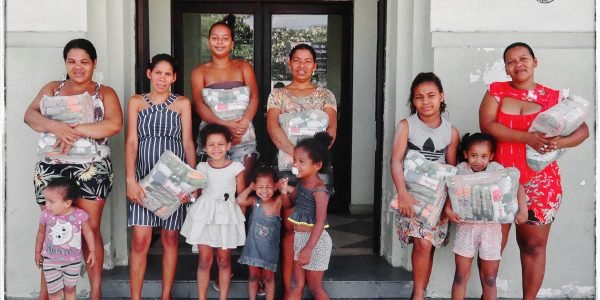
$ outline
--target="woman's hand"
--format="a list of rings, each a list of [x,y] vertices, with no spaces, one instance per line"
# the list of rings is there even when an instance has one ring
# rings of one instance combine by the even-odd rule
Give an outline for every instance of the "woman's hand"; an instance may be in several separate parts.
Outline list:
[[[241,135],[243,136],[246,132],[250,125],[250,120],[247,119],[243,117],[236,122],[242,127],[242,131]]]
[[[127,180],[126,190],[127,198],[131,201],[138,204],[143,206],[143,204],[142,200],[145,196],[145,194],[142,188],[137,181],[131,180]]]
[[[236,121],[226,121],[222,124],[230,131],[232,137],[232,141],[231,143],[232,145],[236,145],[240,143],[242,137],[245,133],[248,127],[246,127],[239,122],[243,119],[240,119]]]
[[[541,154],[545,154],[549,152],[553,151],[557,148],[553,148],[552,138],[549,138],[545,137],[544,133],[538,132],[530,132],[528,133],[527,144],[529,146]],[[556,144],[553,145],[556,146]]]
[[[51,128],[51,132],[56,136],[57,140],[55,147],[61,147],[64,151],[64,149],[68,148],[67,151],[76,141],[82,137],[75,128],[78,124],[69,124],[56,121]]]
[[[525,207],[525,209],[520,208],[518,211],[518,212],[515,217],[515,224],[520,225],[525,224],[528,219],[528,211]]]
[[[307,265],[309,263],[312,256],[312,249],[310,249],[306,247],[304,247],[299,253],[298,257],[297,262],[298,265],[303,266]]]

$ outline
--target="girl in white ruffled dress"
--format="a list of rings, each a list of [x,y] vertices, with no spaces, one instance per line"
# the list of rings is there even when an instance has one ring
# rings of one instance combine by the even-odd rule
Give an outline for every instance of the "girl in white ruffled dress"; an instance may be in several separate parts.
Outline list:
[[[210,270],[213,260],[213,249],[217,248],[217,262],[219,270],[220,299],[227,299],[231,278],[231,250],[245,244],[245,218],[236,200],[236,195],[245,189],[243,172],[244,168],[242,164],[228,159],[226,155],[231,145],[232,138],[229,130],[221,125],[209,124],[201,132],[201,137],[204,144],[204,149],[210,157],[209,161],[199,163],[197,169],[207,174],[208,184],[202,191],[201,196],[191,205],[181,230],[181,234],[186,237],[186,243],[198,246],[199,258],[197,272],[197,286],[199,299],[206,299],[210,276]]]

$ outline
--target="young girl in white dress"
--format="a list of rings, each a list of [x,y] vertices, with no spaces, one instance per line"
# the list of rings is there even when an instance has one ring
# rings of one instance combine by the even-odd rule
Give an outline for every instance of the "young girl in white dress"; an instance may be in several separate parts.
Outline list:
[[[197,169],[205,173],[208,179],[207,187],[203,188],[200,197],[191,205],[181,230],[181,234],[186,237],[186,242],[192,245],[198,245],[199,258],[197,270],[198,292],[199,299],[206,299],[210,275],[210,270],[213,260],[213,249],[217,248],[217,262],[219,270],[220,299],[227,299],[231,278],[231,250],[245,244],[245,229],[244,224],[245,218],[236,200],[236,193],[240,193],[245,189],[243,172],[244,168],[241,163],[227,159],[227,152],[230,148],[232,139],[230,131],[222,125],[209,124],[200,133],[206,151],[210,158],[207,162],[198,163]]]

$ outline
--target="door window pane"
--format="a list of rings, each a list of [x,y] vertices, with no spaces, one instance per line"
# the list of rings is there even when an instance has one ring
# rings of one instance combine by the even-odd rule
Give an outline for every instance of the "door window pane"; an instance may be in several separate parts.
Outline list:
[[[305,43],[311,45],[317,54],[317,68],[313,76],[313,82],[319,86],[326,87],[332,91],[336,97],[338,107],[341,103],[341,84],[342,32],[341,15],[311,15],[289,14],[273,14],[271,20],[272,27],[271,54],[271,87],[282,84],[287,85],[291,80],[291,75],[288,67],[289,53],[294,46],[299,43]]]
[[[221,21],[229,14],[183,13],[183,51],[184,73],[180,80],[184,80],[184,94],[191,97],[191,89],[189,80],[191,72],[196,65],[211,61],[211,54],[208,48],[208,37],[210,26],[216,22]],[[235,59],[243,59],[253,64],[254,60],[254,15],[250,14],[234,14],[235,18],[235,24],[234,35],[235,41],[231,56]]]

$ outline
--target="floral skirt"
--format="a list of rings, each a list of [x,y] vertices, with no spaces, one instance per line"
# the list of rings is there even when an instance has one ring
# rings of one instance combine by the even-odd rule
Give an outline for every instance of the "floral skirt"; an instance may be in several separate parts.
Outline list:
[[[414,218],[405,217],[395,214],[395,222],[400,242],[402,247],[406,247],[413,242],[413,238],[418,238],[425,239],[431,242],[433,246],[437,247],[444,246],[448,243],[448,222],[438,222],[435,227],[432,228],[421,223]]]
[[[541,172],[530,178],[528,182],[523,185],[525,193],[527,197],[528,217],[527,224],[538,225],[544,225],[552,223],[560,206],[562,198],[562,191],[561,180],[558,167],[554,163]]]
[[[42,162],[37,162],[34,169],[34,183],[35,195],[37,204],[41,205],[45,204],[44,190],[48,183],[59,177],[68,177],[74,179],[80,187],[83,199],[94,200],[106,200],[112,188],[113,176],[111,159],[107,157],[99,161],[81,164],[50,164]]]

